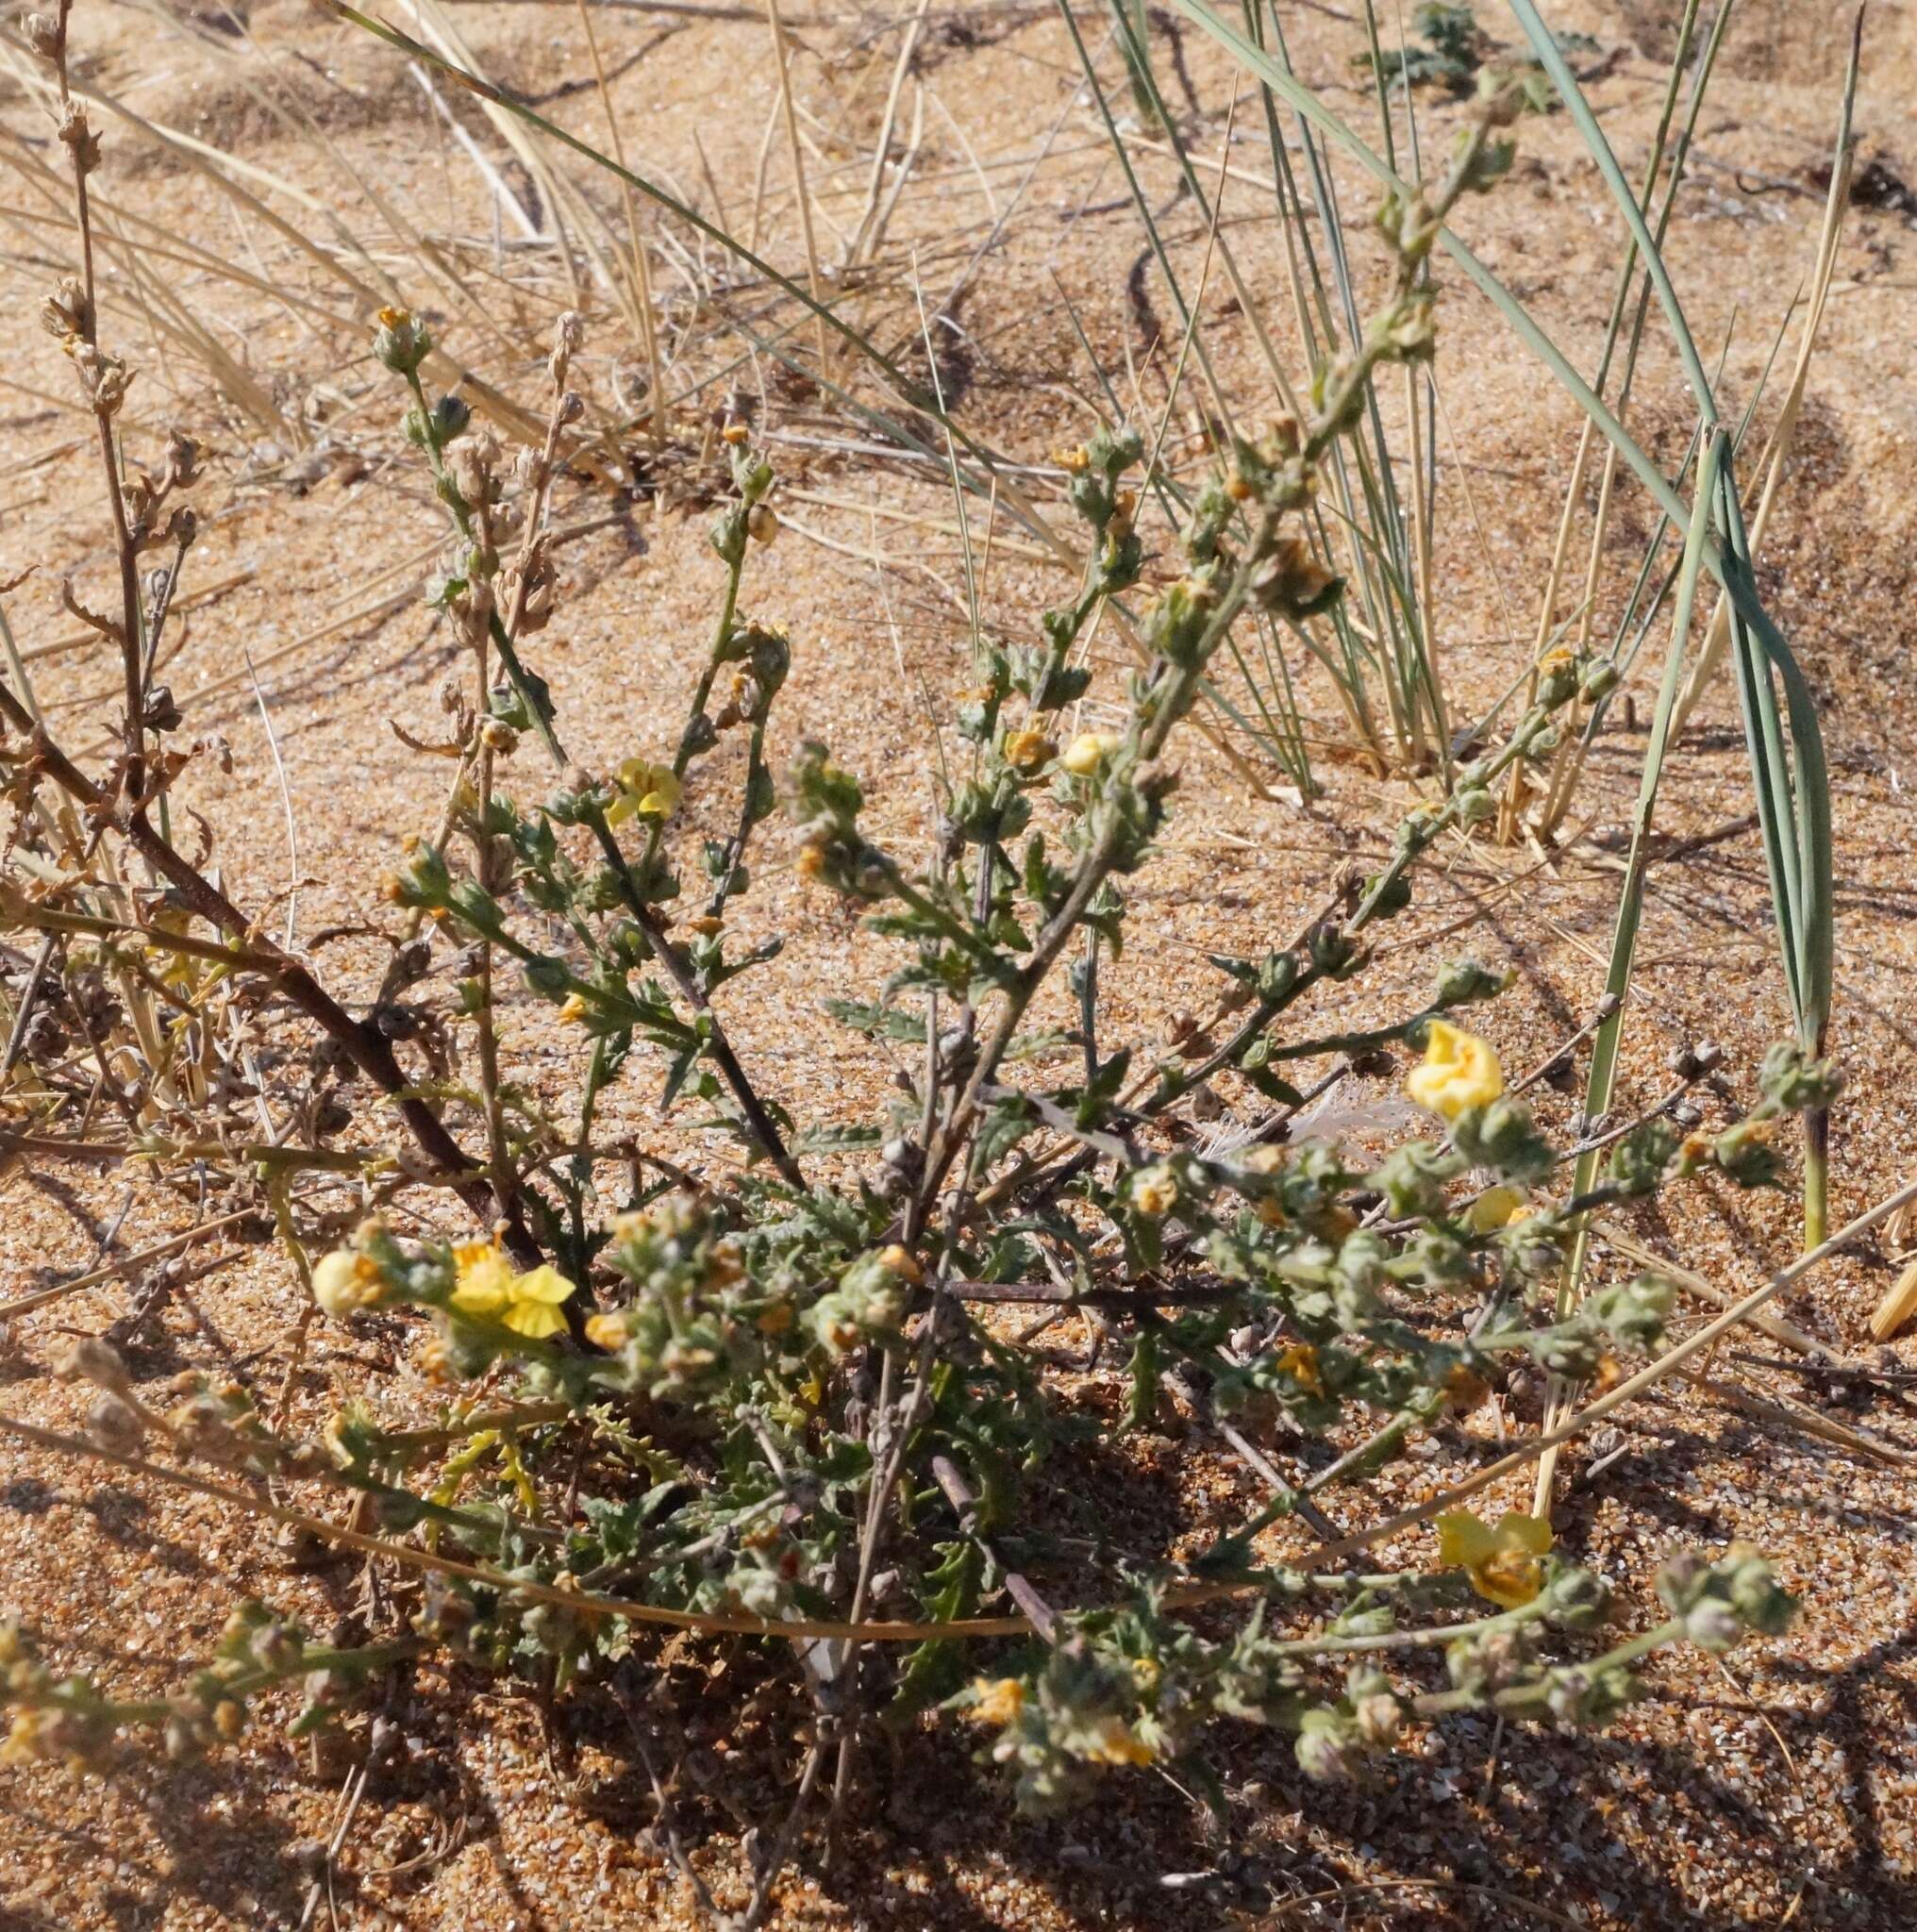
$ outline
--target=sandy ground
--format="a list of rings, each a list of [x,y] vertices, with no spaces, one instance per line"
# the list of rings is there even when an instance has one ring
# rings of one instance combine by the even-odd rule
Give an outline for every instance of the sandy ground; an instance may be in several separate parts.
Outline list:
[[[1447,1725],[1419,1746],[1423,1761],[1331,1791],[1303,1787],[1286,1740],[1254,1733],[1220,1739],[1228,1842],[1167,1788],[1127,1783],[1085,1814],[1042,1826],[1018,1821],[948,1738],[906,1740],[828,1866],[788,1875],[779,1923],[792,1926],[1892,1926],[1917,1918],[1917,1590],[1912,1590],[1908,1467],[1671,1386],[1568,1460],[1559,1530],[1567,1546],[1641,1597],[1659,1555],[1747,1537],[1777,1557],[1806,1608],[1783,1639],[1726,1666],[1692,1653],[1659,1667],[1655,1697],[1599,1738]],[[393,388],[362,345],[325,320],[353,312],[297,234],[373,273],[421,274],[383,208],[437,235],[463,235],[470,303],[441,282],[409,297],[469,367],[537,407],[538,360],[523,344],[564,299],[402,61],[291,1],[201,16],[214,39],[192,44],[142,11],[82,6],[89,84],[274,178],[247,177],[293,232],[241,222],[179,151],[109,117],[104,192],[146,253],[148,282],[110,283],[109,325],[143,368],[126,433],[137,445],[177,420],[207,439],[206,532],[167,675],[196,730],[230,741],[232,776],[190,785],[230,890],[288,918],[342,990],[370,992],[382,949],[350,935],[375,912],[371,882],[405,835],[436,820],[443,770],[406,750],[392,724],[430,738],[457,660],[414,597],[435,539],[434,507],[394,435]],[[54,1774],[0,1770],[0,1928],[342,1924],[486,1929],[678,1924],[687,1902],[644,1834],[652,1809],[622,1738],[562,1738],[556,1757],[535,1709],[483,1684],[425,1670],[397,1715],[405,1737],[352,1822],[331,1898],[309,1899],[310,1846],[332,1831],[338,1781],[263,1736],[242,1756],[77,1787]],[[1906,806],[1917,677],[1911,667],[1917,237],[1894,205],[1854,209],[1789,485],[1761,561],[1823,708],[1838,808],[1840,994],[1835,1041],[1852,1080],[1833,1137],[1833,1224],[1907,1179],[1916,1158],[1916,894]],[[1104,406],[1075,324],[1125,399],[1162,407],[1170,310],[1050,10],[929,11],[905,94],[924,114],[865,322],[902,355],[917,354],[915,282],[934,311],[964,274],[943,371],[959,420],[1022,462],[1082,435]],[[776,743],[822,735],[867,781],[874,826],[906,850],[925,837],[932,725],[965,675],[961,561],[936,475],[859,454],[863,434],[692,308],[684,242],[657,260],[681,371],[714,379],[686,414],[695,458],[702,419],[734,393],[761,414],[783,473],[788,533],[747,580],[747,606],[791,626],[795,674]],[[0,1592],[54,1637],[54,1654],[117,1685],[158,1688],[208,1645],[235,1595],[269,1593],[322,1627],[352,1607],[357,1579],[288,1569],[257,1524],[99,1471],[0,1447]],[[1833,8],[1748,0],[1700,134],[1669,253],[1699,336],[1742,410],[1809,269],[1848,25]],[[1674,1049],[1707,1037],[1727,1048],[1710,1117],[1750,1102],[1756,1058],[1785,1027],[1733,696],[1719,685],[1667,779],[1662,823],[1680,834],[1718,834],[1655,875],[1627,1038],[1625,1098],[1647,1100]],[[1642,734],[1609,732],[1549,858],[1483,846],[1446,854],[1362,1000],[1325,1014],[1389,1008],[1468,943],[1518,981],[1486,1027],[1509,1064],[1529,1067],[1589,1015],[1599,991]],[[1461,291],[1446,296],[1440,580],[1459,690],[1488,699],[1527,650],[1576,418],[1492,316]],[[1250,798],[1217,753],[1188,733],[1181,810],[1141,893],[1113,1020],[1149,1038],[1191,997],[1202,951],[1278,939],[1413,792],[1321,758],[1326,796],[1308,809]],[[4,599],[41,699],[71,742],[94,745],[110,724],[113,673],[93,648],[70,644],[62,572],[104,598],[108,558],[72,376],[29,319],[71,242],[15,158],[0,268],[17,334],[0,377],[0,575],[37,574]],[[716,571],[689,459],[670,490],[614,502],[588,480],[563,489],[571,590],[539,653],[579,756],[592,764],[668,744],[711,620]],[[632,159],[740,223],[770,127],[765,245],[801,272],[764,23],[600,11],[594,17]],[[745,922],[792,941],[774,967],[743,983],[725,1010],[741,1052],[795,1107],[855,1112],[890,1069],[818,1017],[822,998],[867,995],[884,949],[807,893],[775,828]],[[1480,253],[1588,367],[1601,341],[1619,226],[1561,118],[1525,127],[1516,178],[1463,219]],[[0,1300],[138,1251],[194,1212],[192,1196],[116,1177],[16,1167],[0,1196]],[[272,1249],[205,1250],[141,1342],[142,1374],[222,1365],[276,1390],[302,1293]],[[899,45],[898,22],[826,11],[793,18],[795,75],[824,207],[855,223]],[[458,6],[457,28],[491,73],[592,140],[604,136],[577,14],[566,7]],[[1747,1289],[1793,1252],[1789,1197],[1693,1191],[1639,1236],[1727,1289]],[[1673,0],[1551,10],[1616,54],[1592,97],[1635,173],[1661,91]],[[1901,7],[1874,8],[1858,111],[1861,158],[1917,181],[1917,33]],[[1895,1270],[1887,1235],[1822,1269],[1779,1309],[1847,1360],[1917,1369],[1917,1340],[1873,1351],[1866,1318]],[[320,1421],[348,1389],[398,1416],[430,1398],[398,1324],[318,1338],[295,1391],[298,1414]],[[45,1364],[62,1335],[98,1332],[128,1306],[124,1283],[86,1291],[0,1332],[0,1406],[70,1422],[76,1401]],[[1133,1477],[1174,1490],[1194,1539],[1255,1506],[1257,1490],[1196,1441],[1147,1441]],[[1729,1357],[1719,1374],[1790,1393],[1917,1454],[1917,1411],[1889,1380],[1831,1387]],[[1225,230],[1254,288],[1276,287],[1280,245],[1255,181],[1271,158],[1240,105]],[[708,1774],[718,1757],[750,1803],[790,1774],[792,1752],[725,1733],[728,1700],[686,1697],[686,1722]],[[1357,28],[1319,8],[1281,8],[1299,71],[1355,120]],[[1009,636],[1064,581],[998,525],[982,591],[987,621]],[[504,1021],[507,1073],[559,1104],[577,1093],[583,1059],[522,1006]],[[238,358],[280,429],[211,394],[177,334],[154,350],[155,310],[187,316]],[[1193,28],[1175,39],[1195,151],[1216,163],[1232,78]],[[1253,416],[1272,407],[1270,379],[1219,281],[1207,318],[1222,386]],[[1633,424],[1674,459],[1689,425],[1671,357],[1648,355]],[[1483,1457],[1481,1436],[1441,1438],[1382,1486],[1395,1502],[1431,1494]],[[583,375],[603,399],[639,367],[616,320],[594,330]],[[740,1868],[726,1814],[694,1801],[698,1860],[723,1889]],[[524,208],[544,188],[467,107],[460,122]],[[1614,608],[1648,523],[1626,491],[1599,611]],[[9,157],[52,145],[18,87],[0,75]],[[652,1140],[655,1089],[636,1067],[609,1113]],[[1192,277],[1205,242],[1189,203],[1166,214],[1168,244]],[[1328,688],[1303,686],[1313,726],[1340,730]],[[311,120],[275,112],[259,77],[269,67]],[[1172,201],[1169,165],[1142,171],[1154,207]],[[1061,1496],[1062,1523],[1114,1499]],[[762,291],[723,297],[733,316],[756,315]]]

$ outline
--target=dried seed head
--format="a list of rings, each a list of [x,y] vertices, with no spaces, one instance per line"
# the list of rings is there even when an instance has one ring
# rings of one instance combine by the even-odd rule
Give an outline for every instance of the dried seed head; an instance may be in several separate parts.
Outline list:
[[[59,278],[52,294],[46,297],[41,308],[41,323],[46,332],[59,340],[91,334],[92,314],[83,283],[75,276],[67,275]]]
[[[82,177],[96,170],[100,159],[100,140],[92,128],[83,105],[70,100],[64,107],[58,130],[58,138],[71,151],[75,175]]]
[[[130,1456],[138,1452],[146,1427],[138,1412],[121,1395],[104,1390],[96,1398],[89,1412],[86,1432],[90,1441],[109,1454]]]
[[[70,334],[63,343],[96,414],[109,417],[119,412],[133,375],[123,361],[101,351],[94,343]]]
[[[166,448],[166,471],[175,488],[189,488],[197,479],[200,449],[194,439],[175,428],[169,433]]]
[[[579,311],[568,309],[560,314],[556,323],[553,352],[554,378],[556,383],[566,361],[577,354],[583,345],[585,335],[585,318]]]
[[[28,12],[23,16],[20,24],[23,34],[32,51],[41,58],[50,61],[59,59],[62,49],[62,37],[58,22],[43,13]]]
[[[496,471],[498,447],[490,438],[463,440],[451,453],[448,465],[455,486],[466,503],[476,508],[488,505],[495,499],[499,487]]]
[[[124,1361],[112,1347],[93,1336],[74,1338],[54,1358],[52,1366],[55,1375],[61,1380],[85,1380],[108,1391],[118,1391],[128,1387],[128,1374]]]

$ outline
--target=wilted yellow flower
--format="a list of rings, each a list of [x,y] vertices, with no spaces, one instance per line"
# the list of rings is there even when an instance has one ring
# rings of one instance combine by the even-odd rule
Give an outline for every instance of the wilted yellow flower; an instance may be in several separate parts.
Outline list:
[[[578,1024],[585,1019],[589,1010],[588,1004],[581,994],[574,992],[569,993],[558,1008],[558,1017],[563,1024]]]
[[[1155,1752],[1122,1720],[1113,1716],[1098,1720],[1084,1754],[1092,1761],[1105,1764],[1142,1766],[1153,1762]]]
[[[1406,1091],[1412,1102],[1451,1122],[1469,1109],[1489,1105],[1505,1091],[1501,1064],[1488,1042],[1440,1019],[1429,1020],[1425,1058],[1407,1075]]]
[[[312,1292],[315,1302],[325,1314],[338,1318],[378,1303],[385,1289],[381,1275],[368,1257],[349,1250],[341,1250],[325,1255],[312,1270]]]
[[[1059,759],[1062,768],[1075,776],[1092,776],[1123,743],[1123,738],[1114,732],[1083,732],[1074,739]]]
[[[1002,748],[1006,762],[1019,772],[1029,772],[1042,764],[1052,754],[1055,747],[1042,730],[1036,727],[1025,727],[1007,734]]]
[[[623,762],[617,772],[618,795],[605,812],[608,824],[617,825],[636,816],[663,821],[670,818],[682,799],[682,783],[671,766],[633,758]]]
[[[1542,1519],[1509,1510],[1491,1528],[1470,1509],[1450,1511],[1438,1517],[1441,1568],[1464,1568],[1475,1591],[1487,1599],[1509,1610],[1535,1600],[1543,1584],[1543,1557],[1555,1541],[1550,1524]]]
[[[575,1291],[575,1284],[545,1263],[523,1274],[516,1274],[501,1250],[491,1241],[462,1244],[454,1251],[458,1282],[449,1301],[460,1312],[491,1317],[511,1331],[531,1340],[546,1340],[565,1326],[559,1308]]]
[[[1025,1699],[1025,1688],[1021,1680],[1013,1677],[1004,1677],[996,1680],[975,1679],[971,1687],[975,1698],[969,1712],[976,1721],[1003,1727],[1012,1723],[1021,1714]]]

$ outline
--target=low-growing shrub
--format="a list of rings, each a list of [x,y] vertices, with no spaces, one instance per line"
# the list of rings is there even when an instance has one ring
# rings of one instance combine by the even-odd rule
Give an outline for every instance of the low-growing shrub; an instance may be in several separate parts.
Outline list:
[[[238,1384],[194,1374],[155,1405],[106,1341],[77,1342],[62,1369],[93,1388],[90,1447],[421,1574],[366,1644],[321,1643],[264,1603],[242,1604],[207,1665],[170,1696],[136,1701],[42,1664],[27,1619],[5,1633],[8,1757],[108,1766],[123,1733],[152,1729],[176,1756],[236,1740],[292,1687],[294,1734],[322,1730],[410,1659],[443,1651],[557,1697],[624,1693],[675,1640],[749,1636],[812,1713],[790,1816],[756,1853],[755,1921],[820,1793],[845,1793],[872,1727],[942,1723],[1038,1809],[1067,1804],[1098,1777],[1167,1767],[1202,1790],[1214,1723],[1282,1725],[1307,1777],[1332,1779],[1464,1708],[1566,1724],[1601,1721],[1636,1695],[1638,1660],[1678,1641],[1717,1651],[1784,1624],[1791,1604],[1755,1553],[1674,1558],[1660,1574],[1664,1614],[1621,1635],[1600,1577],[1561,1557],[1542,1518],[1473,1514],[1470,1491],[1341,1531],[1324,1502],[1383,1475],[1417,1434],[1473,1408],[1515,1362],[1589,1384],[1660,1343],[1673,1289],[1648,1274],[1555,1308],[1558,1280],[1584,1216],[1711,1166],[1747,1185],[1773,1178],[1766,1123],[1825,1097],[1828,1081],[1793,1051],[1773,1058],[1759,1112],[1715,1141],[1686,1135],[1667,1106],[1556,1146],[1463,1015],[1503,983],[1468,958],[1445,966],[1416,1008],[1356,1032],[1311,1017],[1318,994],[1362,980],[1437,841],[1491,816],[1505,774],[1551,755],[1559,712],[1616,674],[1555,652],[1505,740],[1460,762],[1448,795],[1408,815],[1378,869],[1337,877],[1297,944],[1216,958],[1218,999],[1163,1052],[1112,1036],[1101,986],[1180,789],[1173,738],[1234,624],[1254,608],[1299,618],[1340,595],[1295,528],[1374,370],[1433,354],[1435,294],[1422,271],[1443,214],[1509,164],[1497,98],[1466,128],[1442,179],[1381,211],[1397,279],[1360,346],[1315,371],[1309,415],[1236,443],[1167,558],[1148,558],[1136,521],[1144,440],[1103,432],[1066,458],[1088,559],[1079,593],[1018,649],[981,645],[928,857],[874,842],[858,779],[812,742],[774,769],[766,730],[794,658],[783,630],[740,607],[753,553],[777,534],[774,468],[742,424],[725,432],[732,490],[713,526],[719,613],[675,747],[600,774],[576,765],[527,646],[558,615],[545,497],[582,408],[568,385],[581,325],[558,326],[546,438],[509,464],[456,396],[426,392],[427,326],[408,312],[382,316],[375,354],[409,391],[405,425],[451,523],[434,598],[471,660],[474,697],[454,708],[459,776],[440,836],[411,844],[387,880],[396,962],[382,1003],[357,1018],[236,906],[167,832],[166,803],[196,763],[144,667],[172,578],[148,601],[136,558],[193,530],[159,512],[194,460],[176,445],[160,483],[122,474],[110,427],[129,374],[97,341],[91,289],[65,282],[46,306],[101,424],[123,573],[128,711],[118,762],[90,779],[9,691],[3,759],[42,883],[8,883],[8,923],[44,934],[46,975],[184,1010],[125,1106],[129,1136],[154,1163],[216,1161],[266,1209],[326,1319],[400,1316],[428,1328],[442,1421],[402,1428],[356,1401],[308,1440]],[[718,996],[776,949],[736,941],[729,917],[771,847],[904,951],[883,986],[834,990],[837,1019],[902,1050],[907,1068],[878,1119],[795,1122],[757,1083],[727,1034]],[[1259,1472],[1264,1507],[1204,1546],[1066,1535],[1050,1500],[1175,1415],[1213,1426]],[[288,1003],[315,1028],[322,1080],[296,1146],[245,1148],[208,1041],[210,979]],[[1314,1093],[1394,1044],[1416,1057],[1405,1088],[1431,1128],[1375,1160],[1287,1139],[1307,1097],[1287,1070],[1328,1065]],[[564,1132],[500,1083],[492,1015],[503,974],[516,970],[584,1062],[583,1104]],[[456,995],[431,1020],[474,1041],[475,1086],[400,1059],[381,1016],[436,947],[459,949]],[[432,1239],[375,1215],[336,1246],[303,1224],[287,1179],[306,1162],[458,1215]],[[1075,650],[1106,598],[1140,592],[1149,659],[1126,679],[1118,726],[1079,732],[1066,722],[1092,677]],[[1092,1316],[1099,1348],[1128,1351],[1128,1400],[1111,1411],[1047,1365],[1009,1311]],[[683,1158],[595,1145],[595,1112],[611,1083],[658,1074]],[[731,773],[733,831],[692,847],[681,802]],[[345,1530],[285,1500],[316,1485],[364,1499]],[[413,1142],[402,1160],[376,1141],[367,1084],[387,1093]],[[97,143],[73,101],[61,131],[82,190]],[[154,898],[92,868],[103,840],[154,881]],[[692,1176],[715,1130],[744,1158]],[[1571,1192],[1568,1161],[1597,1149],[1598,1178]],[[1375,1569],[1361,1553],[1416,1531]],[[42,50],[64,63],[64,11]]]

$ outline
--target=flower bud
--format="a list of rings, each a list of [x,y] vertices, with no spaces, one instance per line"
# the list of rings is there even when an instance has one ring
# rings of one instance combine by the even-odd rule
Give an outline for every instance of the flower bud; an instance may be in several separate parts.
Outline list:
[[[393,373],[405,376],[416,373],[431,350],[431,339],[424,324],[408,311],[394,308],[384,308],[378,311],[378,325],[373,344],[375,358]]]
[[[1731,1604],[1722,1597],[1707,1593],[1687,1612],[1684,1619],[1684,1636],[1709,1653],[1719,1654],[1734,1648],[1743,1634],[1742,1623]]]
[[[1059,760],[1063,770],[1077,777],[1090,777],[1095,774],[1123,745],[1124,740],[1118,733],[1093,731],[1082,733],[1073,740]]]
[[[1332,1782],[1348,1775],[1351,1770],[1350,1734],[1346,1721],[1329,1708],[1318,1707],[1306,1712],[1293,1750],[1299,1767],[1308,1777],[1319,1782]]]
[[[351,1250],[340,1250],[325,1255],[312,1270],[312,1292],[315,1303],[325,1313],[337,1320],[377,1304],[386,1290],[382,1275],[369,1257]]]

